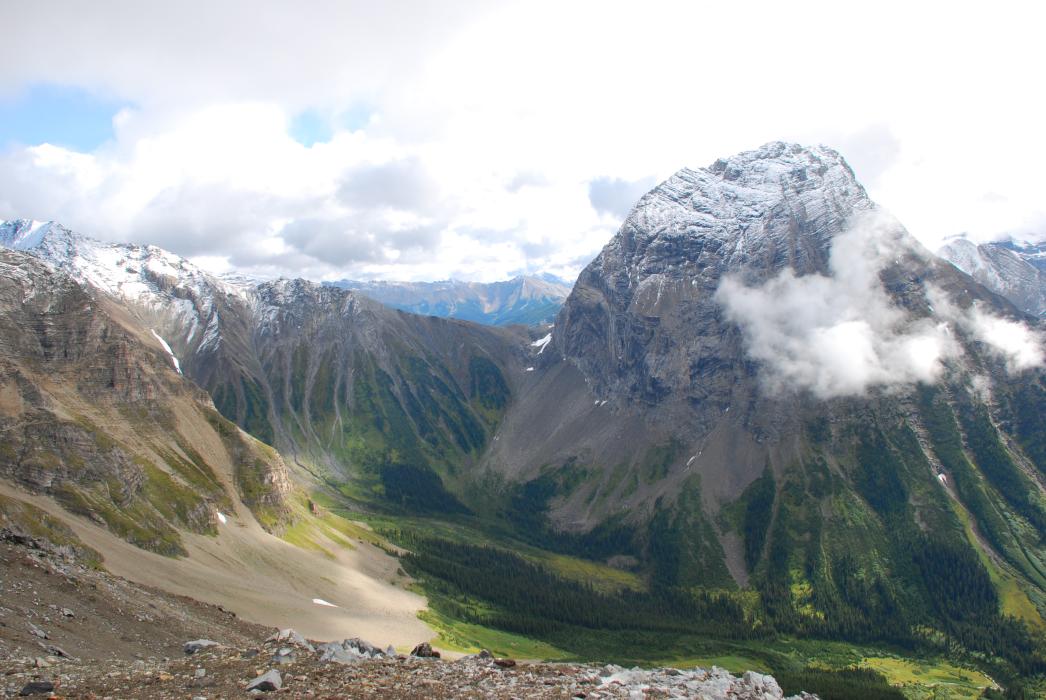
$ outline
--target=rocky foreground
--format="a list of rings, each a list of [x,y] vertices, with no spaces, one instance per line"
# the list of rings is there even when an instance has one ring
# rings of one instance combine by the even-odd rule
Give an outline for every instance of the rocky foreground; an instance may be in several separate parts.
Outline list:
[[[0,697],[219,699],[247,697],[340,698],[673,698],[780,700],[784,695],[774,678],[753,672],[736,677],[723,670],[627,669],[611,665],[524,663],[483,652],[455,660],[442,659],[428,644],[419,644],[409,655],[378,647],[359,639],[317,643],[289,630],[272,632],[218,607],[144,587],[83,564],[63,548],[0,527]]]
[[[49,672],[34,670],[13,673],[7,678],[9,695],[80,698],[190,698],[194,700],[268,695],[301,698],[585,698],[684,698],[754,700],[780,700],[784,695],[773,677],[749,672],[738,678],[723,670],[629,669],[611,665],[520,663],[484,652],[445,662],[426,644],[421,644],[409,655],[383,651],[359,639],[317,644],[306,640],[292,630],[281,630],[253,648],[237,649],[209,640],[193,640],[185,645],[183,658],[168,660],[147,659],[103,668],[65,663]],[[795,699],[816,697],[805,693]]]

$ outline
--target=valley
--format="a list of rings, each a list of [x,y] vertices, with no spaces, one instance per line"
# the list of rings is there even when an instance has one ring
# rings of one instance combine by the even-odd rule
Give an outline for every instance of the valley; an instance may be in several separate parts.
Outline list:
[[[787,694],[808,690],[823,698],[1034,697],[1046,672],[1046,430],[1040,318],[1026,288],[1040,278],[1023,274],[1019,298],[932,255],[871,200],[841,155],[830,149],[775,142],[669,178],[640,199],[603,251],[584,269],[551,324],[495,326],[405,312],[338,286],[283,279],[262,282],[219,278],[160,248],[96,242],[54,223],[10,221],[0,229],[0,405],[2,526],[34,532],[50,521],[113,576],[232,611],[245,622],[296,629],[310,639],[363,638],[404,651],[427,639],[454,655],[489,651],[517,659],[679,667],[719,665],[733,672],[772,672]]]

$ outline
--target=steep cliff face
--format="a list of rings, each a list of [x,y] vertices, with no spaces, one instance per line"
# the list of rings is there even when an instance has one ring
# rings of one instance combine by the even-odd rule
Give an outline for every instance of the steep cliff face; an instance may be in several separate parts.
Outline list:
[[[71,511],[88,516],[134,544],[166,554],[183,554],[180,531],[214,533],[218,511],[230,511],[242,500],[266,523],[277,524],[289,486],[285,466],[274,452],[243,433],[216,412],[206,394],[175,371],[170,355],[153,334],[129,322],[127,312],[102,295],[92,295],[67,275],[26,254],[0,250],[0,426],[2,430],[0,476],[26,489],[51,496]]]
[[[350,497],[368,500],[391,493],[394,500],[423,506],[425,489],[412,486],[419,479],[443,494],[439,501],[451,508],[464,507],[442,489],[442,480],[463,481],[463,466],[473,463],[484,449],[509,400],[527,337],[516,332],[400,313],[353,292],[298,280],[269,282],[220,279],[201,270],[188,261],[156,247],[101,243],[54,224],[21,220],[0,224],[0,245],[29,252],[86,284],[100,298],[110,300],[133,326],[147,332],[170,352],[169,362],[211,394],[219,411],[252,435],[287,455],[299,480],[328,484]]]
[[[1004,297],[1025,313],[1040,318],[1046,315],[1046,273],[1043,269],[1046,254],[1043,245],[1022,245],[1011,242],[994,242],[979,245],[963,238],[957,238],[949,241],[939,249],[938,254],[991,290]]]

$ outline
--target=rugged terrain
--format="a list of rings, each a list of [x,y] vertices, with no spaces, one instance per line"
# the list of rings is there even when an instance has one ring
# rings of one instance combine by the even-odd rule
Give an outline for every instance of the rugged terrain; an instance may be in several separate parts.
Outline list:
[[[116,577],[96,567],[82,544],[56,546],[47,538],[21,534],[17,523],[5,521],[0,531],[0,693],[81,698],[115,697],[164,698],[240,696],[257,680],[277,674],[279,687],[261,686],[262,690],[300,697],[369,697],[392,698],[451,697],[615,698],[620,697],[689,697],[702,692],[709,698],[781,698],[783,694],[773,677],[750,673],[739,679],[721,670],[629,670],[612,666],[522,663],[479,653],[451,662],[380,649],[357,638],[333,643],[309,642],[292,630],[280,632],[242,620],[224,607],[204,604]],[[415,651],[423,655],[427,646],[419,645]]]
[[[1042,317],[1046,312],[1046,248],[1042,245],[1024,245],[1010,241],[976,244],[964,238],[955,238],[947,242],[938,250],[938,254],[985,286],[1006,298],[1021,310],[1031,316]]]
[[[298,625],[312,634],[367,633],[384,627],[394,640],[405,643],[428,633],[416,616],[424,600],[405,590],[394,559],[375,546],[373,535],[314,506],[292,484],[286,464],[275,450],[245,433],[217,412],[209,396],[179,372],[167,348],[119,303],[32,256],[16,251],[0,251],[0,431],[0,515],[32,535],[83,542],[109,571],[197,599],[225,605],[250,619],[295,618]],[[280,535],[309,545],[308,550],[286,543]],[[314,598],[336,607],[321,608]]]
[[[426,621],[474,641],[491,627],[534,639],[567,656],[642,660],[708,654],[709,644],[739,649],[776,670],[802,663],[770,647],[779,639],[843,640],[980,666],[1013,687],[1046,670],[1043,612],[1046,608],[1046,433],[1041,322],[998,292],[922,248],[899,223],[871,201],[841,156],[828,148],[773,143],[696,170],[684,169],[643,197],[599,256],[583,271],[549,331],[489,327],[392,310],[354,292],[299,280],[253,283],[219,280],[158,249],[95,243],[55,225],[12,221],[0,228],[7,245],[30,251],[53,267],[26,275],[26,257],[8,253],[7,329],[60,327],[63,333],[37,332],[35,345],[9,348],[23,383],[3,393],[12,424],[28,426],[25,397],[72,361],[73,369],[50,395],[76,398],[77,413],[103,410],[81,376],[111,378],[102,394],[117,408],[101,425],[125,425],[129,406],[184,403],[186,416],[217,408],[199,442],[222,490],[202,500],[217,514],[221,495],[256,509],[238,514],[345,566],[340,543],[372,541],[401,554],[402,568],[430,597]],[[20,461],[9,477],[41,499],[75,475],[103,495],[76,512],[104,522],[107,503],[159,513],[191,557],[199,562],[230,542],[241,565],[274,544],[260,535],[246,542],[201,519],[207,506],[162,512],[165,500],[137,505],[135,489],[127,497],[88,469],[69,474],[66,457]],[[178,487],[181,460],[194,464],[176,424],[158,440],[173,457],[148,444],[130,470],[152,463]],[[245,463],[259,465],[272,497],[258,509],[233,477]],[[12,446],[19,455],[65,443],[21,427]],[[37,274],[51,281],[36,306],[19,307]],[[323,576],[298,578],[286,589],[305,601]],[[152,359],[129,374],[116,360],[142,351]],[[266,462],[235,458],[221,439],[233,439]],[[85,359],[68,338],[95,338],[98,352]],[[118,432],[120,449],[141,444],[145,430]],[[338,515],[367,519],[372,529],[346,524]],[[182,570],[157,564],[158,580]],[[408,580],[383,568],[384,583]],[[198,570],[194,591],[207,591]]]

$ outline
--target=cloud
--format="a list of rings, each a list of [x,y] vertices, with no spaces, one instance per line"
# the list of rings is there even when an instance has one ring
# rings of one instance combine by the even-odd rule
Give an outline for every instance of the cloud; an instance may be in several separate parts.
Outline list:
[[[623,220],[628,214],[642,195],[646,194],[657,183],[654,178],[649,177],[631,181],[617,178],[602,177],[592,180],[589,184],[589,200],[595,210],[601,213],[611,215]]]
[[[288,247],[309,257],[326,261],[333,265],[342,266],[357,262],[379,262],[387,260],[388,256],[384,248],[381,238],[373,232],[359,227],[353,220],[327,220],[311,218],[301,218],[288,223],[280,232],[280,238]]]
[[[353,265],[352,274],[429,280],[453,275],[487,279],[538,266],[572,276],[605,245],[616,225],[653,181],[776,138],[838,145],[867,183],[872,197],[898,214],[931,250],[943,236],[969,230],[980,241],[1001,231],[1026,236],[1042,230],[1041,165],[1046,159],[1036,85],[1042,8],[1032,3],[1003,0],[986,13],[958,9],[949,15],[949,32],[938,32],[938,11],[887,0],[856,21],[826,2],[689,5],[653,0],[638,11],[628,4],[455,0],[439,3],[315,0],[306,13],[280,0],[195,0],[157,5],[118,0],[0,3],[0,101],[34,85],[60,85],[114,105],[134,105],[113,119],[113,138],[93,149],[44,149],[38,141],[0,153],[0,216],[52,219],[113,240],[139,240],[154,232],[177,252],[256,263],[274,272],[318,278],[346,273],[328,262],[337,238],[323,227],[389,238]],[[767,68],[794,54],[793,36],[816,36],[817,53],[847,59],[798,65],[797,82],[775,80]],[[832,100],[817,100],[798,86],[832,85]],[[461,235],[465,231],[515,232],[515,239]],[[292,242],[281,242],[280,231],[299,218]],[[57,125],[50,143],[72,143]],[[728,57],[729,70],[721,70],[708,56]],[[881,36],[895,38],[890,52],[882,52]],[[984,192],[998,192],[1006,200],[986,201]]]
[[[862,216],[833,241],[829,262],[830,275],[814,274],[798,277],[789,268],[760,286],[748,287],[736,277],[725,277],[716,293],[728,319],[741,327],[749,355],[761,363],[763,380],[769,391],[808,390],[820,398],[861,395],[874,387],[889,389],[938,380],[945,368],[945,361],[962,353],[951,324],[942,318],[916,318],[893,303],[878,276],[886,265],[903,255],[925,255],[893,218],[877,210]]]
[[[962,309],[952,302],[943,291],[934,287],[927,287],[927,297],[938,315],[947,319],[963,330],[974,340],[985,345],[989,352],[1004,361],[1009,372],[1016,373],[1046,364],[1046,341],[1041,333],[1020,322],[995,316],[988,312],[980,302],[975,302],[967,309]]]
[[[1004,358],[1010,371],[1016,372],[1044,365],[1043,338],[1022,323],[992,316],[979,307],[975,307],[970,314],[970,325],[976,338],[987,345],[997,354]]]
[[[518,172],[504,185],[509,192],[516,192],[525,187],[540,187],[547,186],[549,183],[546,177],[538,172]]]
[[[345,204],[355,207],[385,207],[407,211],[430,211],[440,204],[438,188],[433,178],[427,173],[423,164],[415,157],[376,164],[365,164],[349,170],[343,175],[339,186],[338,197]]]

